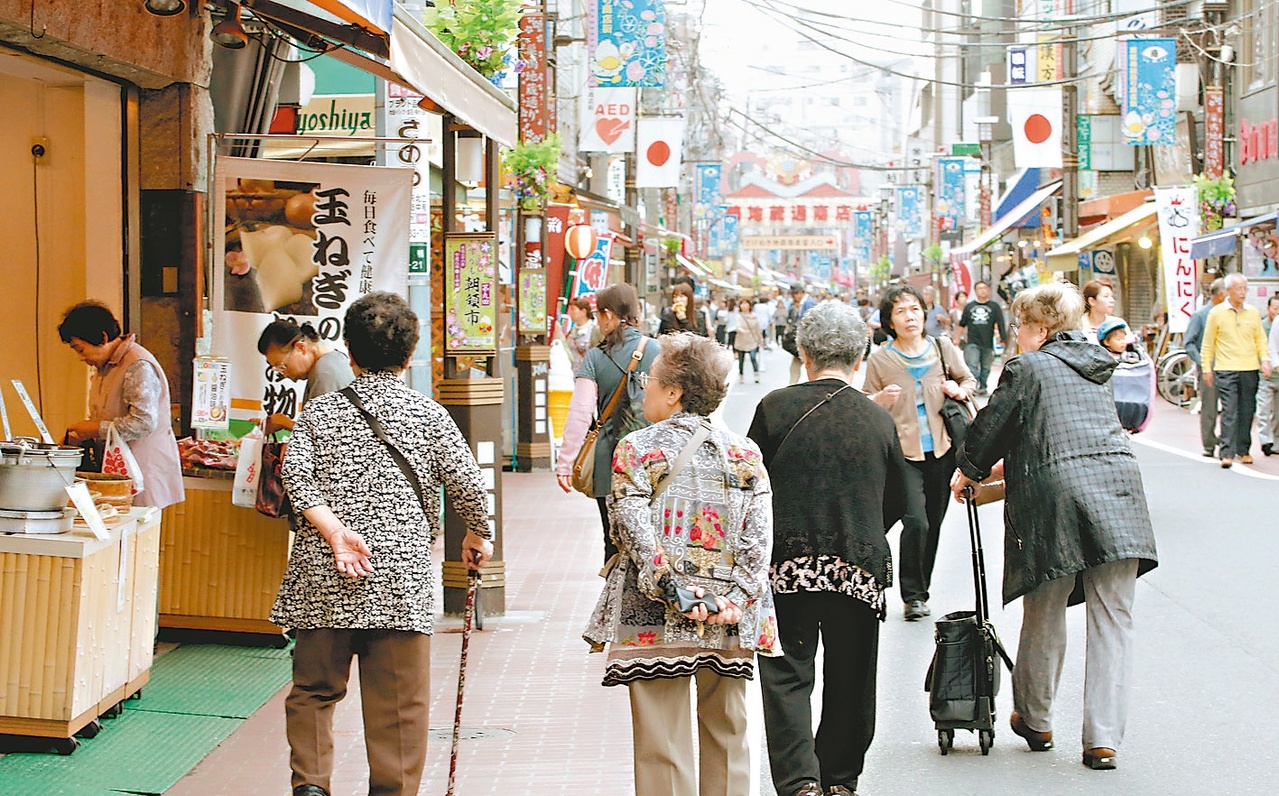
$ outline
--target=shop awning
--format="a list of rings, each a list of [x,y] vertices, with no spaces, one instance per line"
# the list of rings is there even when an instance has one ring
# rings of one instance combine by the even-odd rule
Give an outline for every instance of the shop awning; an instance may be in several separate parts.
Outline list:
[[[1145,189],[1115,194],[1110,196],[1095,198],[1080,202],[1078,212],[1079,226],[1088,226],[1109,221],[1144,204],[1146,200],[1153,196],[1153,190]]]
[[[680,265],[697,279],[702,280],[710,279],[711,273],[708,269],[683,255],[678,253],[675,258]]]
[[[390,21],[390,37],[372,32],[368,26],[360,23],[334,24],[331,16],[320,9],[328,9],[332,2],[316,3],[315,14],[305,14],[293,7],[299,1],[245,0],[255,13],[276,23],[287,32],[308,31],[347,45],[333,50],[328,55],[364,71],[412,90],[426,97],[432,110],[451,114],[480,133],[507,146],[514,146],[519,140],[515,101],[479,74],[423,27],[405,7],[396,2]],[[344,2],[343,5],[358,6],[359,2]]]
[[[1061,181],[1056,181],[1037,190],[998,221],[980,233],[969,244],[951,250],[951,256],[963,256],[981,251],[999,239],[1009,230],[1037,211],[1042,202],[1061,188]]]
[[[1005,192],[996,203],[993,215],[993,223],[997,223],[1038,190],[1040,181],[1040,168],[1027,168],[1021,170],[1007,183]],[[1034,226],[1035,222],[1028,215],[1022,222],[1013,226]]]
[[[351,24],[355,24],[377,33],[385,34],[390,30],[394,0],[308,0],[314,5]]]
[[[1079,255],[1123,236],[1135,233],[1137,229],[1146,227],[1153,223],[1156,212],[1155,202],[1147,203],[1095,228],[1048,252],[1046,258],[1048,269],[1054,271],[1073,271],[1079,268]]]
[[[1190,256],[1194,259],[1225,255],[1235,251],[1240,237],[1246,233],[1249,228],[1266,224],[1275,224],[1279,216],[1278,212],[1252,218],[1194,238],[1191,242]]]

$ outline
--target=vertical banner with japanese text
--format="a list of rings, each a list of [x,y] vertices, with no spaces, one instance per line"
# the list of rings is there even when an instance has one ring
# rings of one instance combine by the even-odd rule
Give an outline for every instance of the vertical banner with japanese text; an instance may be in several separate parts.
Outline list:
[[[414,173],[413,169],[217,157],[215,167],[213,206],[221,219],[214,229],[212,354],[231,359],[231,419],[246,420],[273,413],[297,414],[303,383],[288,380],[268,366],[256,347],[264,327],[277,317],[312,325],[323,343],[342,349],[344,312],[359,297],[374,290],[407,294],[410,203]]]
[[[518,296],[519,310],[519,333],[531,335],[544,335],[548,333],[547,292],[547,272],[544,268],[537,270],[522,270],[519,274]]]
[[[1206,176],[1214,179],[1222,177],[1224,169],[1224,95],[1223,88],[1219,86],[1209,86],[1204,88],[1204,144],[1203,171]]]
[[[588,42],[590,82],[598,86],[635,87],[660,87],[665,86],[667,67],[665,0],[587,0],[588,14]]]
[[[523,14],[519,22],[518,47],[520,60],[524,67],[519,71],[518,100],[519,140],[524,143],[536,143],[542,141],[548,133],[548,77],[546,59],[546,42],[547,21],[544,13]]]
[[[497,352],[497,233],[450,233],[445,236],[444,263],[445,354],[450,355],[470,355],[493,354]]]
[[[1176,40],[1169,38],[1142,38],[1129,38],[1124,44],[1125,56],[1123,80],[1125,86],[1122,125],[1124,138],[1129,145],[1175,145],[1176,113]]]
[[[1168,331],[1175,333],[1184,332],[1195,309],[1197,280],[1196,265],[1190,254],[1190,241],[1199,235],[1199,217],[1197,191],[1194,187],[1155,188],[1155,196],[1161,247],[1162,270],[1164,287],[1164,301],[1168,316]]]
[[[432,145],[427,136],[428,112],[419,106],[423,96],[396,84],[387,82],[384,109],[386,135],[401,139],[402,143],[387,144],[386,164],[411,167],[414,171],[409,224],[409,273],[425,274],[429,272],[430,224],[430,149]]]

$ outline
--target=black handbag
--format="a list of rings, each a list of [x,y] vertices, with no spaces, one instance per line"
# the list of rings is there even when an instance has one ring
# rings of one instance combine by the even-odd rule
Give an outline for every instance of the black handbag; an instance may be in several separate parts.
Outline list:
[[[972,422],[973,416],[970,403],[966,401],[960,401],[948,395],[944,395],[940,413],[954,449],[958,450],[962,445],[968,429]],[[936,348],[945,380],[953,380],[945,360],[943,350],[938,339],[934,336],[933,343]]]

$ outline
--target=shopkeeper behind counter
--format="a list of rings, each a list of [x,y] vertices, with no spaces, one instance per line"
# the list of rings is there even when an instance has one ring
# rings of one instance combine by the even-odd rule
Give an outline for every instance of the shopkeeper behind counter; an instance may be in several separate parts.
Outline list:
[[[82,361],[96,369],[90,388],[90,417],[68,426],[68,436],[74,441],[105,440],[110,424],[128,445],[142,472],[143,490],[134,497],[134,505],[164,508],[184,500],[181,466],[176,440],[169,420],[170,394],[167,378],[154,356],[134,340],[134,335],[121,336],[121,327],[110,309],[98,302],[89,301],[75,305],[67,311],[58,329],[61,340],[70,346]]]
[[[287,318],[270,322],[259,336],[258,349],[274,371],[290,380],[306,380],[307,384],[303,396],[302,407],[317,396],[344,389],[355,379],[348,354],[321,343],[317,332],[309,322],[301,325]],[[263,432],[268,436],[281,429],[293,430],[294,422],[288,415],[277,413],[268,416],[263,424]]]

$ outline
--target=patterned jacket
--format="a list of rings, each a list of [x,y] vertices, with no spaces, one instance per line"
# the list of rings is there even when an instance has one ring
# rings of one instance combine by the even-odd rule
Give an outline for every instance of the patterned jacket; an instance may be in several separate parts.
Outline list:
[[[1139,575],[1157,566],[1154,535],[1138,464],[1118,419],[1109,381],[1117,363],[1105,350],[1090,342],[1079,332],[1064,332],[1050,339],[1039,351],[1022,354],[1006,363],[998,387],[972,424],[957,462],[968,478],[984,479],[997,461],[1004,458],[1007,493],[1005,508],[1005,557],[1003,595],[1005,605],[1041,584],[1114,560],[1139,559]],[[1077,587],[1070,604],[1082,601],[1082,590]]]
[[[438,534],[440,485],[444,485],[454,509],[472,532],[490,539],[484,480],[468,444],[446,410],[390,373],[365,373],[356,378],[351,387],[414,468],[427,502],[426,513],[404,474],[352,404],[340,393],[327,393],[308,402],[299,415],[284,458],[282,476],[299,523],[271,620],[278,625],[295,628],[390,629],[432,633],[435,577],[431,541]],[[373,574],[356,579],[338,573],[330,546],[301,512],[318,505],[327,505],[348,528],[362,535],[372,552]]]
[[[583,637],[598,651],[607,643],[632,646],[699,647],[705,649],[747,649],[763,655],[781,655],[768,576],[772,538],[771,490],[760,452],[754,442],[717,427],[661,495],[653,501],[653,492],[704,418],[682,412],[661,423],[633,432],[621,440],[614,455],[610,518],[613,538],[620,551]],[[668,575],[681,585],[698,585],[743,607],[743,617],[739,625],[705,625],[702,629],[665,604],[659,582]]]

